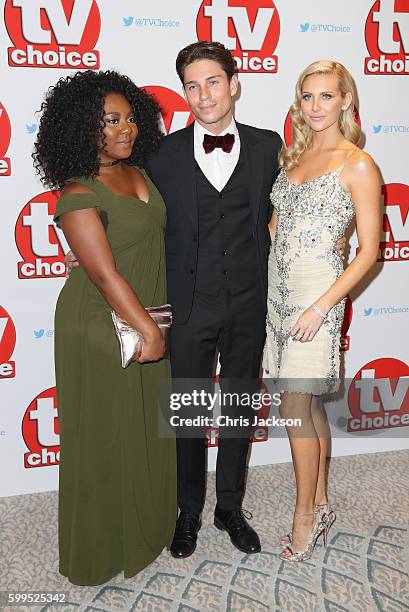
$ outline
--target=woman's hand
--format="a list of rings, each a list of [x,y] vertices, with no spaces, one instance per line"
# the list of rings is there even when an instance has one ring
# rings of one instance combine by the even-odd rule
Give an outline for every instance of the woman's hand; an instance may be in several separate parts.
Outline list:
[[[309,307],[301,314],[296,323],[290,332],[291,337],[295,341],[308,342],[312,340],[321,326],[324,320],[324,318],[317,313],[312,307]]]
[[[134,359],[139,363],[157,361],[163,357],[166,348],[164,339],[158,326],[152,320],[152,331],[145,333],[141,353]]]
[[[65,256],[64,261],[65,261],[66,269],[66,275],[69,276],[72,270],[80,265],[74,253],[70,250]]]
[[[346,236],[342,236],[342,237],[338,239],[335,245],[335,249],[340,257],[343,259],[345,259],[346,240]]]

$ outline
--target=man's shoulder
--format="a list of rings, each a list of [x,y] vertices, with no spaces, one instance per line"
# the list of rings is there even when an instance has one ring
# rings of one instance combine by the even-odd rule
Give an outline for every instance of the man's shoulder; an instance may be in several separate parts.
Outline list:
[[[174,166],[171,162],[174,158],[178,151],[184,151],[189,150],[189,142],[193,142],[193,125],[190,125],[185,128],[176,131],[163,137],[158,150],[147,157],[146,164],[146,168],[151,177],[154,181],[158,181],[162,179],[164,175],[169,173]]]
[[[186,127],[178,130],[167,135],[162,139],[160,148],[165,150],[169,147],[172,147],[187,140],[192,133],[193,127],[194,125],[190,124]]]
[[[276,146],[281,147],[282,143],[282,140],[279,134],[275,131],[263,128],[261,128],[245,124],[239,123],[238,126],[240,131],[245,134],[246,133],[254,137],[261,138],[265,140],[272,146]]]

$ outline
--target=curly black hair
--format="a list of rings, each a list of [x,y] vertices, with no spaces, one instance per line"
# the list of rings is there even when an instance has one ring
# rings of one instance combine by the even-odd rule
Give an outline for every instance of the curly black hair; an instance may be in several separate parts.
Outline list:
[[[87,70],[61,79],[53,86],[49,88],[44,101],[41,106],[42,115],[40,120],[38,134],[33,154],[34,166],[43,184],[53,189],[62,189],[70,178],[82,176],[86,177],[97,176],[99,168],[97,142],[103,135],[104,99],[108,93],[121,93],[128,101],[132,109],[139,132],[131,156],[125,161],[143,168],[148,155],[156,151],[163,136],[159,122],[160,107],[152,96],[137,86],[126,76],[114,71],[95,71]]]

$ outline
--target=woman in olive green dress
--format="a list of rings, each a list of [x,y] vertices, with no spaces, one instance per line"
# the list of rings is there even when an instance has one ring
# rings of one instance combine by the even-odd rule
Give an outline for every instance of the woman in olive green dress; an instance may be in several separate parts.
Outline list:
[[[125,577],[131,577],[155,559],[172,540],[176,514],[175,456],[174,439],[161,437],[158,430],[158,394],[161,381],[169,377],[169,362],[163,358],[164,346],[160,330],[146,312],[145,307],[166,304],[164,247],[165,209],[161,196],[142,169],[146,156],[158,148],[161,136],[158,124],[159,109],[155,101],[127,78],[115,72],[86,71],[61,80],[47,93],[34,154],[35,165],[44,183],[53,188],[63,189],[54,216],[81,265],[71,273],[59,296],[55,321],[56,336],[55,355],[58,407],[61,436],[59,503],[59,530],[60,572],[77,585],[94,585],[106,582],[123,569]],[[140,358],[125,369],[120,365],[120,353],[110,314],[112,308],[145,336]]]

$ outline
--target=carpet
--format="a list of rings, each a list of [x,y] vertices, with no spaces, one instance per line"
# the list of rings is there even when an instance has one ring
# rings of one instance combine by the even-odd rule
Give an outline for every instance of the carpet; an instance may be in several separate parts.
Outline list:
[[[409,450],[335,458],[330,460],[329,487],[337,515],[326,549],[318,544],[311,561],[293,564],[279,560],[277,542],[280,534],[289,530],[295,487],[292,467],[289,463],[249,468],[244,508],[253,512],[252,526],[260,533],[262,552],[256,555],[246,555],[233,548],[226,533],[218,531],[212,524],[212,514],[215,504],[214,473],[209,473],[207,498],[196,553],[186,560],[174,560],[166,550],[152,564],[132,579],[125,580],[121,574],[100,587],[79,587],[72,585],[58,573],[57,530],[57,493],[53,492],[4,498],[0,499],[0,590],[43,591],[65,591],[68,599],[63,606],[2,607],[5,610],[90,611],[197,612],[217,611],[270,612],[282,611],[301,612],[401,612],[409,608]]]

